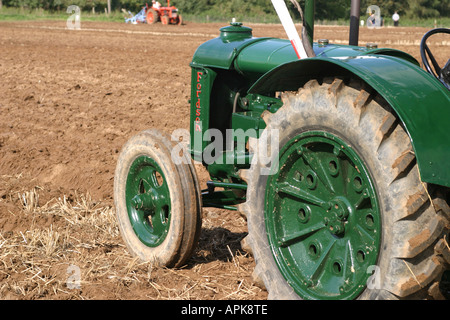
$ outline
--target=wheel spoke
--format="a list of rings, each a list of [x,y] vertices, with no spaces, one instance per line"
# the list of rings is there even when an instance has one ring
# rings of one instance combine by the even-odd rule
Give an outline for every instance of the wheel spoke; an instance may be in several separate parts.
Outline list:
[[[356,229],[358,232],[359,237],[362,241],[363,242],[372,244],[375,240],[375,234],[373,235],[366,231],[364,227],[363,228],[360,224],[356,224]]]
[[[301,154],[303,158],[308,165],[314,172],[322,183],[328,190],[329,192],[334,193],[336,193],[334,189],[333,184],[328,175],[324,166],[323,159],[318,156],[315,152],[309,151],[303,151]]]
[[[325,228],[325,226],[323,222],[316,223],[318,224],[313,225],[308,228],[303,229],[295,233],[285,235],[279,238],[278,243],[280,247],[286,247],[296,243],[303,240],[308,237],[312,235],[318,231],[324,228]]]
[[[332,240],[324,250],[324,251],[318,260],[312,265],[311,270],[314,270],[313,271],[310,275],[305,277],[313,281],[317,281],[317,280],[320,276],[320,275],[324,270],[324,268],[328,265],[328,261],[330,257],[333,248],[336,243],[336,240]]]
[[[328,165],[330,173],[332,177],[331,182],[336,193],[338,191],[343,194],[347,194],[346,183],[346,179],[347,169],[344,161],[339,155],[341,151],[335,151],[336,155],[335,157],[329,159]]]
[[[154,207],[149,218],[152,225],[153,231],[156,234],[160,234],[164,233],[167,227],[168,222],[169,214],[170,203],[164,192],[164,188],[159,190],[157,189],[153,189],[148,192],[151,192],[153,196],[153,205]]]
[[[355,270],[355,258],[354,253],[351,242],[349,239],[346,244],[346,252],[344,256],[345,257],[344,264],[344,268],[343,275],[344,279],[347,279],[354,278]]]
[[[164,216],[163,217],[162,209],[156,212],[150,217],[154,234],[155,234],[159,235],[163,233],[166,228],[167,221],[166,220]]]
[[[145,167],[140,170],[140,172],[135,176],[136,184],[137,188],[138,186],[138,193],[145,193],[149,190],[154,187],[152,179],[153,172],[155,171],[153,168],[149,167]]]
[[[303,189],[294,186],[287,182],[281,182],[283,183],[278,183],[276,189],[275,189],[279,194],[281,193],[293,197],[297,199],[323,208],[327,208],[327,202],[315,196],[309,192]]]
[[[357,201],[354,205],[355,209],[358,210],[362,208],[364,208],[364,206],[367,202],[369,200],[370,202],[370,198],[368,192],[368,191],[366,188],[361,194],[360,198]]]

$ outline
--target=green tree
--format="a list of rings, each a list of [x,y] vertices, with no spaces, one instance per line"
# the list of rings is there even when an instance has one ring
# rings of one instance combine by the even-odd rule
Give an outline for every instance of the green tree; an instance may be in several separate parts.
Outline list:
[[[450,12],[450,0],[409,0],[409,7],[407,11],[408,16],[415,18],[415,17],[420,18],[424,18],[444,16],[448,16]]]

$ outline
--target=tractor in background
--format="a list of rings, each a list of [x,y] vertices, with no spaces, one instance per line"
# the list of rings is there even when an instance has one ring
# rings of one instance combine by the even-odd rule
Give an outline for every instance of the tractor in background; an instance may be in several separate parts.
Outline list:
[[[165,7],[160,6],[158,2],[154,1],[151,8],[147,4],[146,19],[147,24],[153,24],[159,21],[164,25],[172,24],[181,25],[183,22],[182,17],[179,13],[178,9],[174,6],[170,6],[170,0],[167,0],[167,6]]]
[[[160,21],[164,25],[172,24],[179,25],[183,24],[182,16],[179,14],[179,10],[174,6],[170,6],[170,0],[167,1],[167,7],[162,7],[159,3],[154,0],[151,7],[147,2],[140,12],[133,16],[133,14],[129,11],[122,9],[122,11],[130,16],[129,18],[125,18],[125,23],[137,24],[141,23],[154,24]]]
[[[270,299],[413,299],[450,297],[448,284],[450,268],[449,230],[450,218],[450,132],[448,128],[450,116],[450,61],[443,67],[437,63],[427,43],[427,38],[437,33],[450,33],[450,29],[434,29],[424,36],[420,47],[424,68],[410,55],[399,50],[358,45],[359,9],[360,1],[352,0],[349,45],[332,44],[324,40],[313,42],[314,20],[314,1],[306,0],[301,40],[286,15],[288,11],[283,0],[272,0],[289,38],[253,37],[252,29],[236,22],[221,28],[219,36],[200,45],[192,58],[191,67],[190,131],[188,148],[180,148],[180,139],[152,129],[141,132],[126,143],[119,156],[114,179],[114,200],[121,234],[130,252],[141,259],[168,267],[182,267],[195,250],[201,228],[203,207],[216,207],[240,212],[247,220],[248,234],[240,244],[255,257],[254,281],[267,288]],[[192,160],[204,165],[211,177],[205,189],[201,189]]]

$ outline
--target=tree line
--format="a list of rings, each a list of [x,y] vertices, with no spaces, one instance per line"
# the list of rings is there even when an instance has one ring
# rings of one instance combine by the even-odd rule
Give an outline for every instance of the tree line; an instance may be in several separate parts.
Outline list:
[[[230,0],[226,1],[220,0],[171,0],[170,3],[178,7],[184,14],[201,15],[209,14],[227,17],[240,14],[241,16],[260,17],[275,14],[270,0]],[[366,9],[371,5],[377,5],[381,10],[381,15],[389,17],[396,11],[402,16],[412,19],[450,17],[450,0],[361,0],[361,16],[366,15]],[[30,9],[37,9],[41,8],[50,11],[60,11],[64,10],[71,5],[78,5],[83,11],[93,10],[99,12],[104,11],[108,4],[108,0],[52,0],[48,1],[38,0],[0,0],[0,6],[25,8]],[[316,0],[316,20],[327,20],[348,19],[350,12],[350,0],[335,0],[331,1],[321,0]],[[151,4],[151,0],[109,0],[110,4],[112,10],[119,10],[123,8],[137,13],[147,2]],[[297,14],[290,2],[286,1],[288,5],[292,10],[293,15]],[[163,5],[167,5],[166,0],[158,0]],[[299,3],[304,7],[305,0],[300,0]]]

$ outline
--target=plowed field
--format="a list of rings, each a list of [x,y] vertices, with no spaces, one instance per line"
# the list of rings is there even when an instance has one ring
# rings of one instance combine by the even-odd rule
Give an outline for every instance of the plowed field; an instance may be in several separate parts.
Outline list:
[[[65,21],[0,22],[0,299],[266,299],[267,293],[253,282],[251,275],[254,265],[253,258],[241,248],[240,241],[246,234],[246,222],[238,213],[208,208],[203,209],[203,229],[198,249],[185,267],[178,269],[158,268],[132,258],[122,242],[115,219],[113,201],[113,178],[118,153],[125,142],[136,133],[149,128],[156,128],[170,133],[177,128],[189,129],[190,62],[197,45],[217,36],[223,24],[197,24],[187,22],[184,26],[142,25],[82,22],[80,30],[67,30]],[[419,41],[427,29],[398,27],[373,30],[362,28],[360,32],[360,44],[372,42],[406,51],[419,60]],[[348,28],[316,26],[315,39],[327,38],[332,43],[348,43]],[[251,25],[255,36],[269,36],[286,37],[281,25]],[[442,66],[448,60],[448,41],[438,39],[432,48]],[[208,178],[203,168],[196,166],[203,187]]]

